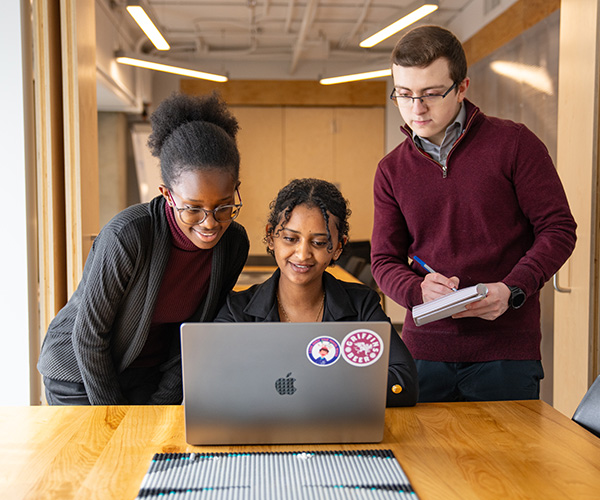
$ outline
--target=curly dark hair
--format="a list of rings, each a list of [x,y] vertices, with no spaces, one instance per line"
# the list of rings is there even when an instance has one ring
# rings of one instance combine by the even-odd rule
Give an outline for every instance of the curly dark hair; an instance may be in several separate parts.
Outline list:
[[[209,169],[221,169],[231,174],[234,182],[238,183],[240,159],[236,138],[239,127],[237,120],[231,113],[216,91],[211,94],[202,96],[192,96],[176,93],[161,102],[151,117],[152,132],[148,140],[148,145],[152,154],[160,159],[161,176],[166,187],[171,189],[182,172]]]
[[[461,43],[452,32],[439,26],[431,25],[423,25],[415,28],[406,33],[397,43],[392,51],[391,63],[405,67],[426,67],[442,56],[448,60],[451,80],[457,84],[462,82],[467,77],[467,64],[465,52]]]
[[[328,244],[327,248],[330,253],[333,249],[333,243],[329,228],[329,214],[335,216],[339,239],[343,247],[345,244],[344,237],[348,238],[349,228],[348,219],[352,213],[348,207],[348,203],[338,188],[333,184],[324,180],[312,178],[305,178],[292,180],[283,188],[279,192],[275,200],[270,203],[270,213],[268,219],[268,223],[270,227],[270,232],[267,236],[272,235],[276,238],[280,230],[276,231],[278,225],[288,221],[294,208],[301,205],[317,208],[321,211],[327,228]],[[267,246],[267,253],[274,255],[273,251]]]

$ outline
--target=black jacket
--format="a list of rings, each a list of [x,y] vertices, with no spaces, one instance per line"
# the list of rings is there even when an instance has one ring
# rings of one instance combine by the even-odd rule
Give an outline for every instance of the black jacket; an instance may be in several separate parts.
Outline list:
[[[338,280],[326,271],[323,275],[323,283],[325,294],[323,321],[390,321],[381,307],[379,295],[375,291],[360,283],[349,283]],[[276,297],[276,292],[280,275],[278,268],[268,280],[241,292],[231,292],[216,318],[214,322],[280,322]],[[418,393],[418,379],[415,363],[410,353],[398,334],[392,326],[389,367],[387,401],[387,406],[412,406],[416,404]],[[390,389],[397,384],[402,385],[402,393],[396,394]]]

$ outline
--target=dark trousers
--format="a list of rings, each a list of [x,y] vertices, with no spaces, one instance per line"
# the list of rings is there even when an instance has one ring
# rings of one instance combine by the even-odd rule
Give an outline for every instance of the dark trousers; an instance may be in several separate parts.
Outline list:
[[[157,367],[139,367],[137,368],[127,368],[119,377],[122,392],[130,404],[135,405],[140,405],[147,404],[152,394],[156,391],[161,378],[162,374]],[[60,381],[43,377],[46,397],[49,405],[91,405],[84,386],[82,383]]]
[[[544,373],[541,362],[536,360],[519,361],[515,360],[504,360],[476,363],[458,362],[454,363],[419,360],[415,360],[418,372],[419,382],[419,402],[480,401],[522,400],[527,399],[539,399],[540,380],[544,377]]]

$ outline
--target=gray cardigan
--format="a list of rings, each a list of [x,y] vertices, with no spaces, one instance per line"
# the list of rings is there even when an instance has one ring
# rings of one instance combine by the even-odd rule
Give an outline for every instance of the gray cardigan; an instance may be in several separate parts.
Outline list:
[[[95,240],[85,265],[81,281],[69,301],[59,312],[50,325],[42,346],[38,367],[41,374],[55,380],[83,383],[91,404],[128,404],[120,389],[119,376],[140,353],[147,339],[156,300],[170,253],[172,237],[166,216],[164,198],[160,196],[147,203],[134,205],[117,214],[102,230]],[[248,256],[249,244],[245,229],[234,221],[214,248],[209,288],[206,298],[188,321],[212,321],[238,277]],[[178,347],[174,345],[168,360],[160,367],[164,374],[158,389],[151,400],[152,404],[179,404],[182,400],[181,361]]]

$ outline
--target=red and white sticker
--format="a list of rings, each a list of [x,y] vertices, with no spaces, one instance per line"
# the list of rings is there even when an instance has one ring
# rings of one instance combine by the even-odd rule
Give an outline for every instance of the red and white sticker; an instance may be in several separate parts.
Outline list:
[[[342,356],[349,364],[360,367],[365,367],[374,363],[380,358],[383,353],[384,347],[381,337],[376,333],[370,330],[362,329],[352,331],[346,336],[342,342]]]

